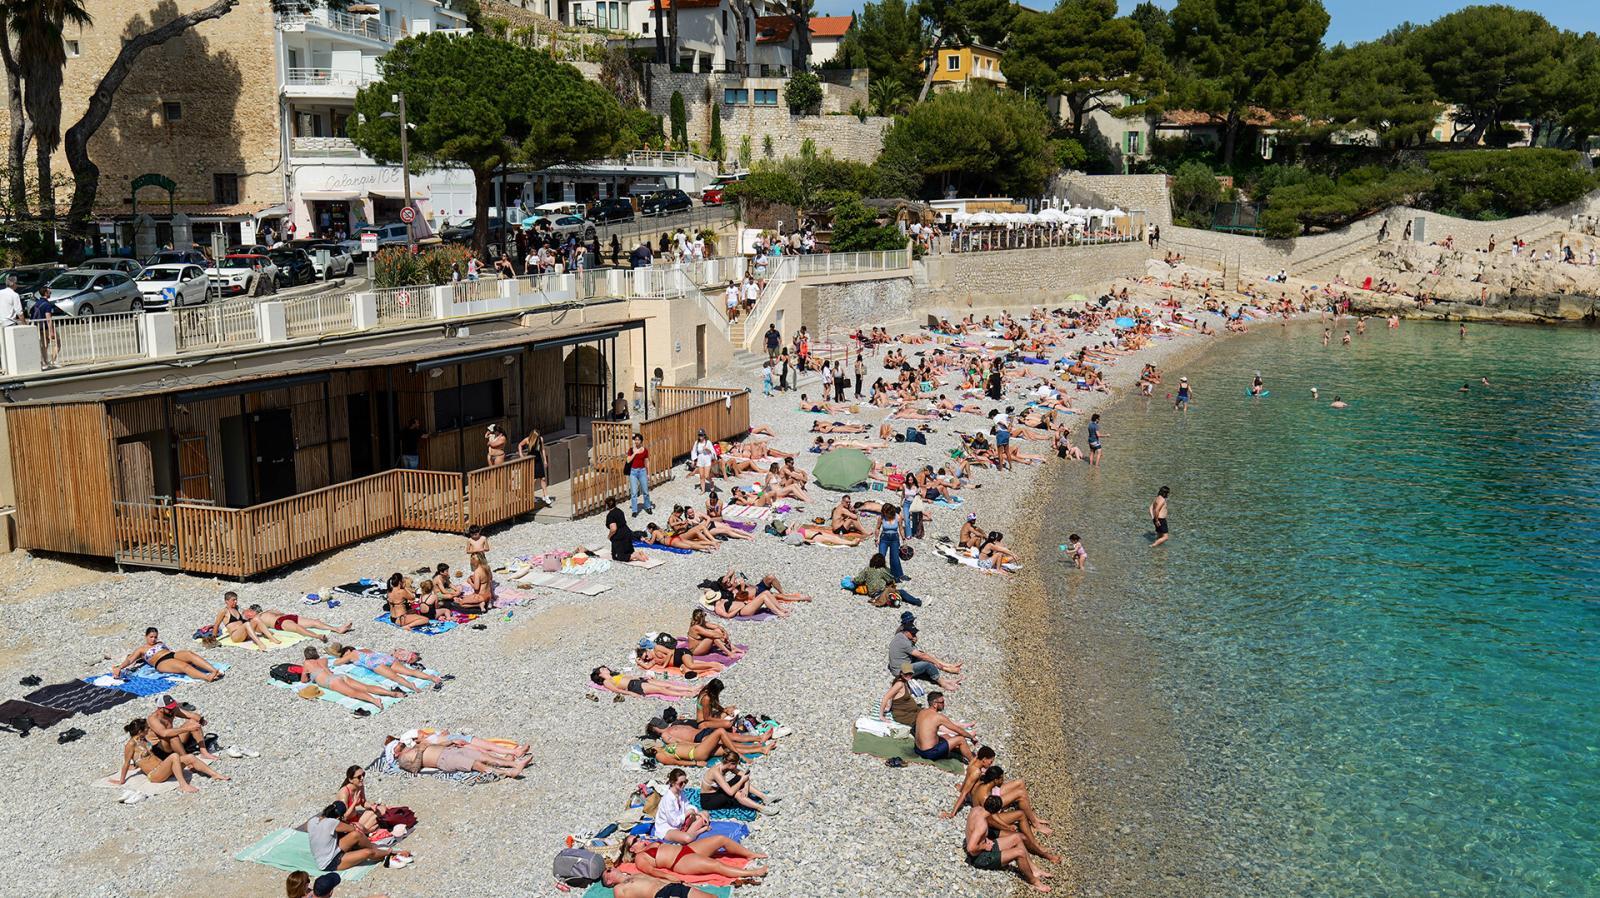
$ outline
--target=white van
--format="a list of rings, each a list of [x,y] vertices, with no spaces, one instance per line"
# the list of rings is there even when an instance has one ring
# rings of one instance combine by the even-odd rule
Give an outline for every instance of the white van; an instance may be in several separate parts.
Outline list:
[[[581,216],[584,210],[582,204],[575,202],[550,202],[535,207],[532,214],[536,218],[540,217],[557,218],[564,216],[577,215]]]

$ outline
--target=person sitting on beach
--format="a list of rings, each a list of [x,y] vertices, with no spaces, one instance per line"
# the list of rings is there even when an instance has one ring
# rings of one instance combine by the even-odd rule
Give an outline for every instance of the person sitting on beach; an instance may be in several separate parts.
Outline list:
[[[968,817],[963,848],[969,865],[980,870],[999,871],[1009,864],[1015,863],[1024,879],[1038,892],[1047,893],[1052,889],[1042,881],[1044,874],[1034,868],[1029,849],[1020,833],[1002,832],[992,825],[989,815],[1000,811],[1002,804],[998,796],[991,796],[991,800],[982,805],[975,805]]]
[[[810,475],[805,471],[797,467],[793,455],[782,460],[782,467],[780,472],[785,481],[803,489],[810,482]]]
[[[877,607],[897,607],[900,602],[916,606],[922,606],[921,600],[900,588],[888,567],[887,558],[880,552],[872,555],[866,568],[862,569],[853,579],[855,594],[868,596],[871,604]]]
[[[399,698],[406,693],[369,685],[351,677],[333,672],[326,659],[322,658],[315,647],[307,647],[304,651],[304,661],[300,678],[301,682],[310,682],[323,689],[327,689],[357,701],[372,705],[380,711],[383,707],[380,697]],[[372,713],[361,707],[354,712],[359,716],[368,716]]]
[[[211,631],[219,638],[225,637],[232,642],[242,644],[248,641],[263,651],[269,649],[269,643],[276,646],[280,641],[261,620],[248,618],[238,607],[238,596],[236,592],[229,591],[224,594],[224,608],[218,614],[211,627]]]
[[[231,778],[219,774],[194,755],[181,752],[158,757],[145,718],[135,718],[124,727],[128,737],[123,749],[123,763],[118,775],[109,781],[114,785],[125,785],[132,769],[137,768],[153,785],[176,779],[180,792],[193,793],[200,791],[190,781],[190,771],[222,781],[227,781]]]
[[[464,744],[460,739],[450,739],[440,742],[419,739],[413,744],[389,735],[385,740],[384,751],[392,755],[397,766],[408,773],[420,774],[429,767],[445,773],[469,772],[488,773],[517,778],[531,760],[531,754],[524,750],[514,755],[501,751],[490,751],[472,744]]]
[[[933,691],[927,695],[927,706],[920,711],[913,726],[914,750],[919,757],[931,761],[939,761],[954,756],[966,761],[972,760],[974,750],[970,744],[976,742],[976,737],[968,730],[953,721],[944,714],[945,702],[943,692]]]
[[[980,568],[997,569],[1009,565],[1016,565],[1019,561],[1018,557],[1002,542],[1003,534],[998,531],[990,531],[979,545],[977,558]]]
[[[430,581],[435,602],[440,603],[455,603],[463,593],[463,588],[452,584],[450,567],[448,563],[441,562],[436,565]]]
[[[156,702],[156,708],[145,719],[147,726],[146,735],[150,740],[158,760],[163,760],[168,756],[174,754],[192,753],[207,761],[218,760],[217,756],[210,751],[207,745],[208,738],[204,730],[206,719],[192,710],[186,710],[170,695],[161,695]]]
[[[329,657],[334,664],[353,664],[377,674],[397,684],[402,693],[416,693],[421,691],[408,678],[421,679],[432,683],[434,691],[442,688],[446,678],[430,673],[423,669],[400,661],[392,654],[351,646],[345,646],[332,642],[329,646]]]
[[[685,877],[720,876],[733,880],[737,884],[747,884],[758,880],[767,874],[766,867],[748,866],[741,867],[724,863],[721,858],[756,860],[767,856],[752,851],[724,836],[708,836],[684,843],[680,841],[652,842],[641,836],[630,835],[625,838],[616,861],[608,861],[600,883],[611,888],[627,878],[616,869],[631,862],[642,874],[681,883]],[[657,891],[659,898],[682,898],[693,895],[692,891],[673,891],[663,894]],[[662,805],[667,803],[665,796]]]
[[[725,627],[709,622],[705,609],[698,607],[692,610],[686,640],[688,650],[696,656],[717,653],[733,656],[738,654]]]
[[[358,826],[343,821],[349,809],[341,802],[336,801],[325,808],[320,815],[307,822],[304,828],[309,837],[312,858],[318,869],[325,871],[346,870],[366,864],[380,862],[387,867],[405,867],[413,861],[409,852],[392,850],[376,847]]]
[[[651,522],[646,522],[644,533],[639,536],[641,542],[674,548],[708,552],[715,551],[718,547],[717,541],[712,537],[700,534],[691,533],[675,534]]]
[[[673,645],[664,645],[646,638],[641,640],[635,651],[635,663],[641,670],[661,672],[665,674],[677,673],[687,679],[694,679],[700,676],[714,675],[723,671],[724,665],[718,663],[698,660],[688,648],[677,648],[673,639]]]
[[[590,677],[592,683],[621,697],[630,694],[641,696],[665,696],[673,698],[686,698],[695,694],[695,688],[692,684],[630,676],[612,671],[609,667],[601,666],[592,671]]]
[[[794,482],[785,477],[781,471],[779,463],[774,462],[769,467],[763,486],[763,496],[775,499],[792,498],[800,502],[810,501],[810,497],[804,490],[802,485]]]
[[[492,607],[495,600],[496,584],[485,554],[481,552],[469,553],[469,564],[472,570],[462,584],[461,593],[452,600],[457,608],[468,613],[485,613]]]
[[[992,794],[1001,796],[1004,807],[1014,807],[1021,811],[1032,827],[1042,835],[1052,834],[1050,822],[1038,816],[1034,809],[1026,783],[1019,779],[1004,780],[1002,776],[988,777],[987,772],[996,766],[994,749],[986,745],[978,747],[967,767],[953,807],[939,816],[944,819],[951,819],[965,806],[971,804],[980,805]]]
[[[421,612],[424,604],[411,590],[409,581],[401,572],[394,572],[388,580],[388,591],[386,599],[391,622],[397,626],[408,629],[425,626],[431,622],[431,617]]]
[[[222,673],[196,653],[185,650],[173,650],[160,640],[158,627],[147,627],[144,642],[111,670],[111,677],[120,679],[125,671],[141,663],[161,673],[187,676],[195,679],[212,682],[223,677]]]
[[[890,686],[880,704],[880,717],[886,716],[907,727],[914,727],[918,715],[924,709],[911,689],[910,682],[913,677],[913,669],[911,664],[905,662],[895,674]]]
[[[744,807],[765,815],[776,815],[780,810],[773,806],[777,799],[755,788],[750,772],[740,770],[740,756],[732,752],[724,752],[715,765],[708,764],[700,784],[700,807],[707,812]]]
[[[862,523],[849,495],[844,493],[834,508],[830,520],[830,529],[836,534],[843,536],[858,535],[862,537],[869,535]]]
[[[650,835],[652,839],[681,845],[691,843],[708,832],[710,827],[709,818],[682,795],[687,784],[687,775],[681,770],[674,770],[668,773],[666,780],[667,789],[661,796],[654,818]],[[630,836],[624,841],[623,854],[632,853],[630,842],[635,837]],[[669,861],[665,866],[669,871],[674,867]],[[640,864],[640,869],[650,872],[645,865]]]
[[[889,643],[888,652],[888,669],[891,673],[899,671],[904,664],[912,664],[914,678],[932,683],[952,692],[957,691],[960,685],[959,680],[953,675],[961,672],[961,665],[946,663],[917,646],[918,629],[915,625],[915,618],[909,610],[902,613],[900,627]]]
[[[379,819],[387,810],[387,806],[369,801],[365,792],[366,769],[360,765],[350,765],[347,769],[335,799],[346,805],[347,810],[343,821],[354,825],[369,835],[381,826]]]
[[[329,640],[328,634],[344,634],[350,632],[355,626],[351,623],[336,627],[318,619],[306,617],[298,614],[287,614],[275,609],[264,609],[260,604],[253,604],[244,612],[247,620],[259,619],[262,626],[276,630],[296,633],[300,635],[318,639],[325,643]],[[317,633],[312,630],[322,630],[326,633]]]

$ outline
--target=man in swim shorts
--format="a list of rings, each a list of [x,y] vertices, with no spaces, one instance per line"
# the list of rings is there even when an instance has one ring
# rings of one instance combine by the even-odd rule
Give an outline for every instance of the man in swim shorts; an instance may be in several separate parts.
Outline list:
[[[1158,494],[1152,501],[1149,508],[1149,512],[1157,537],[1155,541],[1151,543],[1152,547],[1160,545],[1168,540],[1169,536],[1168,519],[1168,499],[1170,491],[1168,486],[1163,486],[1158,490]]]
[[[640,873],[625,876],[616,883],[613,889],[616,898],[716,898],[713,894],[688,884],[673,882]]]
[[[976,743],[976,736],[944,715],[945,701],[943,692],[934,691],[928,694],[928,705],[918,713],[914,729],[914,750],[919,757],[931,761],[939,761],[951,757],[958,757],[966,763],[973,759],[973,749],[969,743]],[[941,731],[950,734],[941,736]]]

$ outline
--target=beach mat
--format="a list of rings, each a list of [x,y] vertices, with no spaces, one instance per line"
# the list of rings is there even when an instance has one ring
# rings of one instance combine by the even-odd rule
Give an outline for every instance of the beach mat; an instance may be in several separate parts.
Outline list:
[[[387,775],[413,777],[423,776],[446,779],[460,785],[474,785],[498,782],[506,778],[498,773],[486,773],[474,771],[446,772],[430,768],[415,774],[404,770],[387,755],[380,753],[379,757],[365,766],[367,770]]]
[[[218,640],[218,645],[223,646],[240,648],[249,651],[256,652],[275,651],[313,638],[289,631],[274,631],[273,635],[279,641],[275,643],[267,642],[265,649],[259,648],[251,641],[237,642],[227,639]]]
[[[0,729],[19,733],[33,729],[46,729],[63,720],[72,716],[75,712],[71,710],[61,709],[18,699],[11,699],[0,704]]]
[[[145,774],[137,769],[131,769],[126,782],[122,784],[113,783],[116,773],[95,779],[90,785],[95,788],[124,791],[134,791],[152,797],[178,792],[179,784],[175,777],[161,783],[152,783]],[[189,771],[190,783],[203,790],[210,783],[215,782],[209,777]],[[215,769],[219,762],[210,760],[207,764]]]
[[[614,890],[597,882],[593,884],[583,893],[582,898],[614,898],[615,894]],[[719,898],[731,898],[732,892],[732,886],[697,885],[696,887]]]
[[[746,657],[749,649],[749,645],[737,644],[733,646],[739,654],[733,656],[716,652],[693,656],[695,660],[705,662],[722,664],[725,670]],[[676,643],[676,647],[682,649],[687,647],[688,640],[684,637],[679,637]]]
[[[303,871],[315,878],[323,872],[313,859],[308,834],[302,829],[285,829],[275,830],[257,842],[234,855],[235,860],[256,863],[287,872]],[[367,864],[338,872],[344,882],[352,882],[362,879],[379,865]]]
[[[44,687],[22,696],[24,701],[60,710],[89,715],[102,712],[133,700],[136,696],[132,693],[94,686],[84,680],[75,680]]]
[[[374,618],[376,621],[407,632],[421,635],[438,636],[456,628],[458,624],[453,621],[432,621],[421,627],[408,630],[393,623],[391,616],[387,611]]]
[[[914,750],[914,742],[910,739],[892,739],[854,730],[851,749],[854,753],[870,755],[882,759],[899,758],[908,764],[932,766],[953,774],[963,774],[966,766],[957,758],[949,758],[936,762],[926,760],[918,756]]]
[[[633,544],[635,548],[650,551],[658,551],[682,555],[690,555],[695,554],[695,550],[679,548],[652,543],[649,543],[636,540]]]
[[[710,820],[727,820],[748,823],[752,822],[758,817],[756,810],[740,806],[732,808],[717,809],[705,812]],[[701,801],[701,790],[693,787],[685,787],[683,791],[683,797],[696,808],[704,810]]]
[[[611,585],[596,582],[585,577],[543,572],[533,572],[516,581],[516,586],[526,589],[532,586],[538,586],[592,597],[611,589]]]

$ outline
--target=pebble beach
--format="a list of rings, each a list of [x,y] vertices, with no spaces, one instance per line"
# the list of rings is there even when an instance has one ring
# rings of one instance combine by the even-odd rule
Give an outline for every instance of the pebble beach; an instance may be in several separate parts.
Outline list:
[[[282,895],[283,872],[232,857],[274,829],[299,825],[334,799],[347,766],[372,762],[386,735],[432,726],[532,744],[533,760],[519,780],[464,786],[438,778],[374,775],[366,787],[372,801],[411,807],[421,822],[402,844],[417,860],[404,870],[377,869],[340,895],[556,895],[549,864],[569,834],[591,832],[618,816],[636,785],[665,774],[628,769],[625,758],[663,702],[641,699],[589,701],[588,672],[602,663],[622,670],[642,633],[685,631],[702,580],[731,570],[780,576],[785,588],[814,596],[784,620],[724,622],[749,654],[725,674],[727,702],[792,728],[773,753],[751,767],[757,787],[783,797],[780,815],[759,817],[745,843],[769,855],[770,876],[747,893],[781,898],[823,895],[993,895],[1024,886],[1013,874],[977,872],[963,861],[961,818],[944,820],[960,779],[929,766],[894,769],[849,751],[854,718],[874,712],[888,684],[884,653],[900,614],[841,591],[839,580],[860,570],[874,549],[794,546],[770,535],[724,543],[711,555],[661,555],[668,563],[649,571],[616,564],[594,578],[612,588],[593,598],[536,587],[534,600],[437,637],[412,635],[374,621],[380,605],[348,598],[340,608],[301,606],[301,595],[352,580],[465,562],[465,540],[457,535],[402,531],[242,585],[185,574],[93,567],[68,559],[11,555],[0,563],[0,672],[12,697],[28,692],[18,680],[36,674],[47,684],[105,673],[157,625],[168,643],[231,666],[221,682],[180,684],[172,694],[204,714],[223,745],[248,746],[261,757],[218,762],[230,782],[200,782],[200,795],[164,795],[132,805],[117,804],[118,790],[91,785],[119,768],[125,722],[154,708],[147,698],[8,740],[0,762],[9,807],[0,835],[29,859],[16,893],[89,896]],[[1041,813],[1057,824],[1048,846],[1067,859],[1052,870],[1057,893],[1073,894],[1074,867],[1095,861],[1073,856],[1069,778],[1053,745],[1066,725],[1046,663],[1052,651],[1029,621],[1046,612],[1043,585],[1060,559],[1029,557],[1018,575],[997,575],[947,563],[931,550],[936,536],[954,536],[969,510],[1014,548],[1031,548],[1049,473],[1082,461],[1057,461],[1044,442],[1020,442],[1021,451],[1049,457],[1045,464],[977,474],[961,508],[937,508],[907,567],[923,649],[963,665],[961,689],[948,695],[948,714],[973,724],[1008,772],[1029,781]],[[428,667],[457,679],[365,719],[268,684],[269,666],[298,658],[299,646],[266,653],[198,646],[188,634],[212,620],[229,588],[249,603],[356,625],[346,644],[419,651]],[[763,397],[757,379],[738,370],[708,376],[710,385],[752,387],[751,421],[773,429],[772,444],[809,469],[812,416],[796,408],[800,391],[819,399],[821,384],[812,373],[792,392]],[[1104,372],[1110,392],[1075,392],[1072,441],[1082,449],[1088,415],[1134,385],[1145,362],[1177,376],[1171,365],[1213,339],[1187,330],[1121,357]],[[601,517],[551,523],[539,517],[490,531],[492,565],[554,549],[604,545]],[[926,446],[901,442],[871,453],[874,460],[914,466],[947,458],[959,431],[987,430],[986,418],[962,414],[934,424]],[[657,513],[631,519],[664,521],[673,503],[703,504],[680,466],[676,479],[653,490]],[[799,521],[826,514],[839,495],[814,487]],[[1056,348],[1055,358],[1111,338],[1103,329]],[[879,426],[887,411],[863,404],[859,416],[828,416]],[[1135,287],[1139,306],[1181,291]],[[59,745],[56,735],[72,725],[87,731],[82,739]],[[1115,422],[1108,422],[1107,463],[1116,457]],[[1063,293],[1093,291],[1096,285],[1064,285]]]

